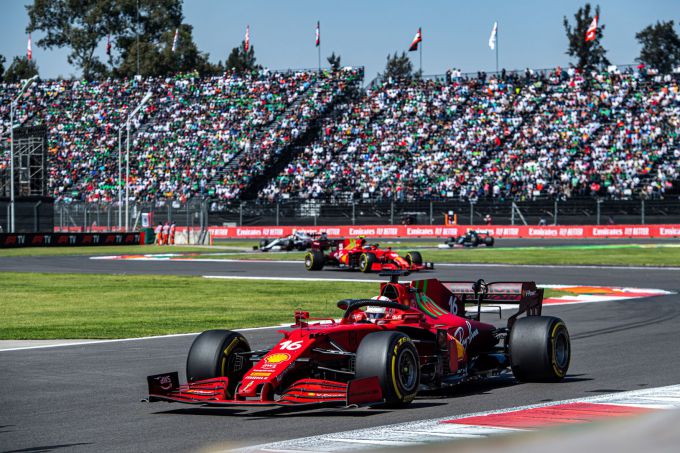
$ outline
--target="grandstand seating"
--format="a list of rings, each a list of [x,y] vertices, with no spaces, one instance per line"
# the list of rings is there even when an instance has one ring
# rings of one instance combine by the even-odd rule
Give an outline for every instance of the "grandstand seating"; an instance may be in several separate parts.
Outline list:
[[[480,197],[523,199],[545,196],[567,198],[578,194],[628,199],[634,196],[661,197],[678,179],[680,148],[677,133],[680,122],[680,96],[677,79],[670,76],[651,76],[639,71],[603,72],[587,79],[579,72],[557,70],[547,74],[432,81],[386,82],[369,90],[352,105],[345,106],[342,115],[326,126],[319,140],[307,148],[261,192],[260,197],[266,200],[293,198],[382,199],[408,200],[442,198],[476,199]]]
[[[378,82],[356,94],[349,88],[364,76],[360,69],[346,69],[336,73],[308,71],[267,72],[241,77],[231,74],[206,79],[189,74],[172,77],[92,82],[63,80],[42,81],[31,87],[16,109],[17,122],[24,125],[46,124],[49,128],[49,190],[59,201],[113,201],[117,195],[119,131],[125,131],[125,119],[148,90],[154,97],[132,124],[130,189],[133,200],[147,202],[204,198],[236,200],[243,196],[259,174],[270,177],[257,196],[264,202],[285,199],[476,199],[484,197],[500,199],[528,199],[539,197],[603,196],[612,198],[659,197],[677,188],[680,169],[680,96],[677,77],[651,74],[643,70],[607,71],[588,75],[559,69],[550,72],[426,80]],[[10,99],[17,94],[19,85],[0,84],[0,136],[7,137]],[[314,124],[320,124],[319,133],[287,164],[283,152]],[[277,162],[285,165],[280,173],[269,174]],[[8,163],[7,151],[0,158],[0,169]]]

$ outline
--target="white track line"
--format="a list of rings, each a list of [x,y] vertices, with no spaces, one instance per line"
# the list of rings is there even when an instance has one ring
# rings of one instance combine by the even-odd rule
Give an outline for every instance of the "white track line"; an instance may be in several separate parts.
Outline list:
[[[544,268],[567,269],[601,269],[624,270],[652,270],[675,271],[679,271],[680,267],[646,266],[622,266],[600,265],[559,265],[529,264],[513,264],[491,263],[435,263],[435,268],[440,267],[510,267],[514,268],[518,267],[527,268]]]
[[[377,283],[381,283],[381,280],[373,279],[359,279],[337,278],[310,278],[300,277],[302,278],[294,277],[268,277],[246,276],[232,276],[210,275],[203,275],[203,278],[210,279],[244,280],[257,280],[280,281],[289,281],[312,282],[316,281],[329,282],[354,282]],[[405,283],[408,281],[402,281]]]
[[[538,404],[425,420],[402,423],[301,438],[246,447],[236,450],[242,452],[267,451],[292,452],[311,451],[322,451],[329,452],[355,450],[358,443],[365,449],[383,448],[396,440],[403,445],[420,445],[438,442],[484,437],[522,431],[527,429],[487,426],[480,426],[445,422],[472,417],[500,414],[544,407],[577,403],[591,403],[655,409],[674,409],[680,407],[680,385],[616,393]]]
[[[95,340],[85,340],[81,342],[69,343],[62,343],[46,345],[32,346],[12,348],[0,349],[0,353],[2,352],[37,349],[45,349],[61,347],[95,345],[124,342],[139,341],[169,338],[177,337],[194,336],[199,334],[201,332],[196,332],[194,333],[189,333],[173,334],[152,336],[117,339]],[[233,331],[242,332],[275,329],[290,327],[291,323],[287,323],[276,326],[255,327],[251,328],[233,329]]]

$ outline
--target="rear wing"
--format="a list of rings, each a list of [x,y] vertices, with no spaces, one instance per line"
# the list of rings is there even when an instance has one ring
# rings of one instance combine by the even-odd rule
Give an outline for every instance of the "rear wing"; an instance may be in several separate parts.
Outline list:
[[[498,282],[486,283],[482,280],[475,281],[442,281],[442,285],[451,293],[457,305],[458,313],[464,316],[479,319],[482,304],[507,304],[518,305],[518,312],[508,319],[508,327],[511,327],[517,317],[525,313],[529,316],[537,316],[541,314],[544,290],[536,286],[535,282],[530,281],[524,282]],[[465,304],[477,304],[476,313],[466,313]]]

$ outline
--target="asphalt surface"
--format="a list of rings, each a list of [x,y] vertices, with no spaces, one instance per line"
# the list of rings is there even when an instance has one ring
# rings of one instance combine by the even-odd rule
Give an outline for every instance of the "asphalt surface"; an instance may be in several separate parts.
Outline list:
[[[252,444],[423,419],[452,416],[473,412],[679,383],[680,339],[676,332],[680,314],[680,295],[674,295],[643,299],[545,308],[543,313],[564,318],[572,336],[572,363],[566,381],[555,384],[518,384],[510,377],[460,386],[448,395],[432,395],[418,399],[407,408],[398,410],[361,409],[302,412],[260,411],[194,407],[163,403],[146,404],[139,401],[146,395],[146,375],[178,370],[183,380],[184,361],[193,336],[184,336],[0,352],[0,451],[192,451]],[[182,275],[289,276],[335,278],[367,278],[363,274],[333,271],[305,272],[301,263],[231,263],[104,261],[78,257],[42,258],[13,258],[0,260],[0,271],[175,274]],[[595,284],[679,290],[678,270],[605,269],[592,267],[466,267],[446,267],[427,273],[427,277],[498,280],[533,280],[545,284]],[[253,348],[269,347],[280,338],[275,329],[244,332]]]

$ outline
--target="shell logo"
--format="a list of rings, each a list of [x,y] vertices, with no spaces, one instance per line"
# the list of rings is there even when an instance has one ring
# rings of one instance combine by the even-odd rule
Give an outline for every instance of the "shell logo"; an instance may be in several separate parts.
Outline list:
[[[290,359],[290,355],[286,353],[275,353],[265,357],[265,361],[266,363],[277,364],[283,362],[284,362]]]

